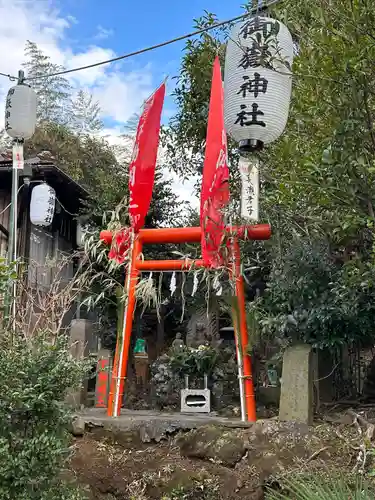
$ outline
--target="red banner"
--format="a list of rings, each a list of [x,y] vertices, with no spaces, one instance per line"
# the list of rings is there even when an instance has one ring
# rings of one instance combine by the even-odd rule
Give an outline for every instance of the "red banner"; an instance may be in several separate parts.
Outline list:
[[[95,406],[97,408],[106,408],[108,403],[109,381],[109,359],[103,358],[98,361],[97,366],[97,379],[95,391],[95,399],[96,397]]]
[[[129,189],[130,193],[129,212],[131,222],[131,226],[137,233],[144,225],[146,216],[150,206],[153,190],[158,147],[161,117],[165,94],[165,86],[164,82],[146,102],[138,126],[132,161],[129,168]]]
[[[224,107],[223,88],[219,58],[217,56],[214,63],[208,122],[205,158],[203,172],[200,214],[202,233],[202,258],[206,266],[217,268],[223,265],[225,259],[223,244],[225,228],[223,211],[229,201],[229,173],[227,157],[227,143],[224,122]]]

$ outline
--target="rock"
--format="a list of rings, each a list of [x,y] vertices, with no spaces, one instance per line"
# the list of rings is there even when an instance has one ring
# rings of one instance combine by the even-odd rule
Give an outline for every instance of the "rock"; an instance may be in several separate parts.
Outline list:
[[[76,437],[80,437],[84,435],[85,429],[85,419],[79,416],[74,416],[72,420],[71,425],[70,431],[72,435]]]
[[[163,440],[168,439],[168,436],[178,432],[179,426],[172,422],[160,420],[149,423],[145,423],[139,427],[139,437],[143,443],[149,443],[154,442],[158,443]],[[183,425],[181,427],[183,430]]]
[[[211,426],[206,426],[192,431],[181,437],[178,441],[180,448],[181,454],[187,457],[198,458],[219,463],[228,467],[234,467],[242,458],[246,452],[246,447],[243,439],[240,438],[237,430],[229,430],[221,427]]]

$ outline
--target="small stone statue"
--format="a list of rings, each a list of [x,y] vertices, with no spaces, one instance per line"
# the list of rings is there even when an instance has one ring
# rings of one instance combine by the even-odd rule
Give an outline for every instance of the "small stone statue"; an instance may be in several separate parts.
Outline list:
[[[211,341],[211,346],[215,348],[219,348],[221,345],[223,341],[223,339],[221,339],[220,334],[221,333],[217,332],[213,335],[213,337]]]
[[[179,332],[177,332],[174,340],[172,343],[172,347],[171,345],[172,351],[173,351],[177,352],[182,350],[183,349],[185,345],[183,340],[182,338],[182,334]]]

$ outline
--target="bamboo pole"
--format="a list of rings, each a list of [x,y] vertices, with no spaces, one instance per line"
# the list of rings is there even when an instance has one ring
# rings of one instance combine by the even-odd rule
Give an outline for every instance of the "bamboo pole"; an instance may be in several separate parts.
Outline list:
[[[243,359],[240,338],[240,326],[238,301],[236,295],[236,287],[232,301],[232,320],[233,326],[236,352],[238,373],[238,377],[240,396],[241,415],[241,419],[244,423],[247,419],[247,415],[246,408],[245,400],[246,401],[244,389],[243,363]],[[235,250],[232,245],[232,260],[230,270],[230,276],[232,280],[236,283],[236,267]]]
[[[236,317],[237,311],[233,306],[233,315],[234,333],[236,350],[238,370],[239,387],[240,393],[241,418],[244,423],[247,419],[246,405],[245,402],[246,400],[244,390],[243,364],[243,359],[239,339],[238,317]]]

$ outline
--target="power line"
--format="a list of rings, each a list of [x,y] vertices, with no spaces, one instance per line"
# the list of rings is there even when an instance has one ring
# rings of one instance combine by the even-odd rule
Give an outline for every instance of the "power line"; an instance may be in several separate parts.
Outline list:
[[[240,16],[224,21],[215,24],[206,28],[201,29],[152,46],[114,58],[96,63],[71,69],[39,76],[35,77],[25,78],[24,81],[28,80],[29,81],[39,80],[43,78],[58,76],[96,67],[132,57],[138,55],[167,46],[172,44],[212,30],[217,28],[243,19],[249,16],[258,14],[283,1],[284,0],[271,0],[263,6],[262,0],[258,0],[258,6],[252,9],[248,12]],[[13,81],[18,80],[18,77],[13,75],[0,72],[0,76],[6,77]]]
[[[220,22],[206,28],[201,29],[172,39],[161,43],[113,58],[96,63],[80,67],[39,76],[37,77],[25,78],[25,80],[30,81],[38,80],[42,78],[54,77],[92,68],[126,59],[132,57],[167,46],[172,44],[198,35],[234,22],[239,21],[251,15],[253,15],[263,11],[272,6],[282,1],[283,0],[270,0],[266,5],[259,6],[244,14],[225,21]],[[8,75],[0,74],[11,78],[15,78]]]
[[[145,48],[113,58],[81,67],[61,71],[45,75],[42,75],[37,77],[25,78],[25,80],[31,81],[43,78],[58,76],[96,67],[106,64],[108,64],[129,58],[170,45],[179,41],[181,41],[211,30],[242,19],[249,16],[249,12],[245,14],[216,24],[209,27],[186,34],[164,42]]]
[[[9,74],[7,74],[0,72],[0,76],[4,76],[4,77],[8,78],[13,81],[13,80],[17,80],[19,78],[14,76],[13,76]]]

